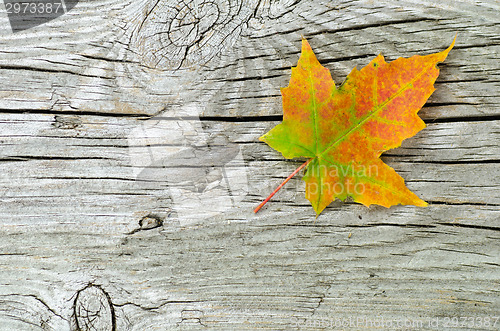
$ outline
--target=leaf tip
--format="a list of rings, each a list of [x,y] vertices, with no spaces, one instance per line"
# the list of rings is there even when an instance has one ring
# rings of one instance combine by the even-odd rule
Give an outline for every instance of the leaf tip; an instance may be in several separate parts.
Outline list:
[[[449,52],[454,46],[455,45],[458,34],[458,32],[457,32],[452,42],[448,48],[447,47],[446,52]]]
[[[411,200],[405,203],[400,203],[403,205],[412,205],[418,207],[428,207],[428,203],[425,201],[421,199],[413,193],[412,192],[413,197]]]
[[[454,39],[451,45],[450,46],[451,48],[454,47],[456,40],[458,36],[458,32],[456,32]]]
[[[314,203],[310,200],[313,208],[316,213],[316,220],[319,216],[327,206],[329,203],[325,205],[322,205],[319,203],[316,204]]]
[[[442,55],[438,62],[443,62],[446,58],[448,55],[448,54],[454,46],[458,35],[458,32],[457,32],[452,42],[448,48],[437,54]]]
[[[302,39],[302,48],[301,50],[302,54],[307,52],[310,51],[312,52],[312,49],[310,45],[307,40],[303,36]]]
[[[430,205],[425,201],[420,199],[420,201],[418,201],[418,204],[415,204],[416,206],[421,207],[427,207]]]

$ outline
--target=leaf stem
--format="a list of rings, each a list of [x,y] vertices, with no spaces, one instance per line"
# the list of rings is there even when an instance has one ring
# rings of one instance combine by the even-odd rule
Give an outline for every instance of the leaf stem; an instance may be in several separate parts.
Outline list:
[[[254,209],[254,213],[256,213],[273,197],[286,183],[302,169],[308,165],[313,159],[311,158],[304,163],[299,167],[282,182],[266,199]]]

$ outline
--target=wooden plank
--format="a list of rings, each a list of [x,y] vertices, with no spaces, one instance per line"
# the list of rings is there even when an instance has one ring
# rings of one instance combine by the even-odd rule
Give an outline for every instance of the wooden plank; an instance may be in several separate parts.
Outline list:
[[[257,139],[279,122],[273,121],[240,121],[206,120],[198,118],[189,118],[155,117],[149,120],[123,119],[89,116],[59,116],[36,114],[5,114],[0,116],[2,147],[0,158],[19,158],[84,158],[109,159],[128,164],[134,147],[147,151],[146,143],[154,143],[173,146],[191,144],[195,147],[212,146],[224,146],[228,144],[237,144],[244,151],[246,159],[253,160],[280,159],[279,155]],[[406,161],[449,162],[479,162],[494,161],[500,153],[498,143],[500,132],[500,122],[496,120],[483,120],[438,123],[428,122],[426,128],[410,139],[404,141],[400,148],[385,152],[386,156],[404,156]],[[187,138],[175,132],[179,126],[187,126],[191,129]],[[77,122],[78,126],[71,124],[71,129],[61,128],[63,121]],[[162,153],[167,154],[168,150],[164,149]]]
[[[162,19],[177,22],[172,15],[182,12],[165,2],[158,3],[145,0],[125,3],[113,0],[82,2],[67,15],[24,33],[12,35],[6,24],[0,35],[0,76],[4,82],[0,107],[5,111],[114,113],[134,115],[159,113],[162,109],[173,113],[176,108],[190,105],[196,109],[199,115],[218,116],[279,114],[279,87],[287,85],[290,69],[297,62],[301,34],[309,38],[320,60],[332,71],[334,79],[340,84],[353,67],[366,65],[373,56],[382,51],[389,59],[421,53],[429,53],[444,49],[458,32],[458,43],[443,67],[443,74],[438,83],[438,90],[429,103],[439,105],[439,112],[433,111],[428,118],[484,116],[496,114],[489,105],[498,102],[498,72],[495,57],[498,52],[496,18],[489,8],[497,6],[492,2],[441,9],[429,2],[428,7],[406,1],[404,5],[388,2],[383,6],[374,8],[370,2],[329,4],[317,3],[313,6],[305,2],[289,4],[279,2],[268,8],[266,2],[249,1],[234,17],[233,24],[240,24],[233,32],[217,30],[205,36],[205,43],[195,38],[182,65],[180,57],[188,46],[161,39],[181,33],[172,26],[166,36],[154,32],[164,27],[156,22]],[[227,8],[224,14],[229,15],[238,4],[234,3]]]
[[[21,289],[48,302],[51,308],[63,316],[70,317],[75,294],[89,283],[99,283],[113,300],[119,325],[134,328],[173,328],[179,323],[201,323],[214,328],[287,328],[295,320],[359,316],[376,317],[368,311],[383,307],[382,317],[417,319],[421,316],[430,317],[464,314],[483,317],[494,315],[498,294],[494,284],[498,279],[498,228],[482,227],[474,222],[479,218],[488,217],[488,208],[475,206],[432,206],[429,213],[413,208],[400,208],[376,214],[358,206],[341,206],[313,221],[308,207],[269,212],[256,217],[228,223],[225,215],[200,228],[192,228],[181,231],[167,221],[162,229],[143,231],[127,236],[116,233],[96,234],[92,227],[75,225],[63,232],[40,232],[35,236],[26,237],[19,227],[2,241],[2,252],[8,250],[11,255],[3,255],[3,293],[7,298]],[[61,259],[55,250],[62,245],[67,259]],[[498,208],[490,209],[490,217],[498,216]],[[460,225],[467,218],[472,227]],[[24,245],[15,244],[22,236]],[[28,262],[30,268],[19,269]],[[193,315],[192,320],[182,320]]]

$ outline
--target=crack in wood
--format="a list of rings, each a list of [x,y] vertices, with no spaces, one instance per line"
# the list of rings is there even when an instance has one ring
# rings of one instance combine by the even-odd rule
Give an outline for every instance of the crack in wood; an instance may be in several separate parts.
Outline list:
[[[421,22],[435,22],[439,21],[438,19],[426,18],[407,18],[409,19],[396,20],[381,22],[370,24],[363,24],[346,27],[342,28],[332,29],[326,29],[306,34],[305,33],[305,37],[320,35],[329,34],[333,34],[345,32],[357,31],[372,28],[379,28],[383,26],[392,26],[401,24],[405,24]]]
[[[441,225],[445,226],[463,228],[468,228],[482,230],[500,231],[500,227],[488,226],[473,224],[458,223],[452,222],[451,223],[447,222],[437,222],[435,223]]]
[[[55,69],[43,68],[31,66],[15,65],[7,65],[3,64],[1,65],[0,66],[0,70],[22,70],[36,72],[48,73],[61,74],[61,73],[75,75],[85,77],[105,79],[111,79],[113,78],[105,76],[99,75],[91,75],[77,72],[69,70]]]

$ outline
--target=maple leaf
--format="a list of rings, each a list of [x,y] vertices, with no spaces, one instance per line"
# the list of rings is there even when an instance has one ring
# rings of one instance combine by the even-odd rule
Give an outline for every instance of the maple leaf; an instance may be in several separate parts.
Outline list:
[[[293,67],[289,86],[281,89],[283,108],[283,121],[259,139],[289,159],[304,157],[309,159],[282,183],[255,211],[256,212],[294,175],[303,168],[308,167],[303,179],[306,183],[306,196],[318,216],[336,197],[343,201],[348,197],[366,206],[376,204],[387,207],[398,204],[421,206],[428,205],[405,186],[404,179],[379,158],[383,152],[400,146],[403,140],[413,136],[426,126],[417,113],[435,89],[433,85],[439,73],[437,63],[444,61],[455,42],[442,52],[423,56],[416,55],[409,58],[399,58],[388,64],[380,54],[361,70],[354,68],[340,87],[336,87],[328,69],[319,63],[308,42],[303,38],[301,55],[297,67]]]

